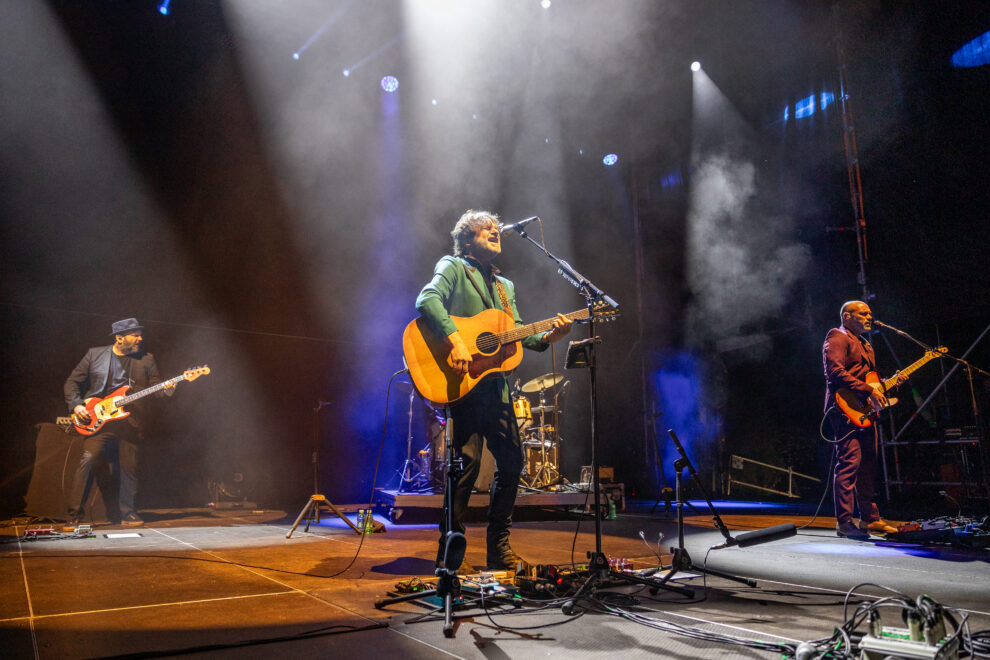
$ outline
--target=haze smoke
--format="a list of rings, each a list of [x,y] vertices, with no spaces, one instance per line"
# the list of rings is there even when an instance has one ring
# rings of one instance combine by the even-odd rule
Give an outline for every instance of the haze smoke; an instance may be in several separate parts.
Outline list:
[[[692,177],[691,203],[688,219],[688,285],[692,295],[686,325],[691,342],[697,345],[732,338],[746,331],[753,331],[759,322],[780,314],[790,289],[803,274],[810,260],[809,246],[794,241],[790,235],[793,228],[791,218],[767,213],[759,207],[755,169],[751,162],[719,155],[707,157],[696,169]]]

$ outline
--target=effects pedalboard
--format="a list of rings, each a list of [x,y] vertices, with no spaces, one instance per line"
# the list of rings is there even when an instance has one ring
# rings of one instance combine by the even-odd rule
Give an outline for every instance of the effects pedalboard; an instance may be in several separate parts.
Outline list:
[[[47,540],[82,538],[90,538],[95,536],[91,524],[79,524],[72,528],[60,528],[50,525],[30,527],[25,530],[22,540],[28,541]]]
[[[577,588],[589,575],[588,564],[568,565],[540,564],[532,565],[522,563],[517,571],[484,571],[480,573],[460,576],[461,591],[467,594],[480,594],[497,599],[518,597],[534,599],[552,599],[565,596]],[[396,583],[394,591],[399,594],[414,593],[436,587],[436,580],[414,578]],[[631,561],[624,559],[609,559],[611,569],[643,577],[655,574],[658,568],[635,569]],[[463,603],[463,598],[455,600],[455,605]]]

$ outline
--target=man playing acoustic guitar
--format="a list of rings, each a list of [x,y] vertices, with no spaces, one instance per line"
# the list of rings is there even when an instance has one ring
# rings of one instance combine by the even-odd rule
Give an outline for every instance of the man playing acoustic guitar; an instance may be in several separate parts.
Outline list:
[[[495,570],[515,568],[520,559],[509,546],[509,531],[522,465],[520,440],[505,373],[499,372],[487,376],[468,394],[451,405],[454,455],[463,458],[463,470],[458,477],[451,497],[454,531],[464,533],[463,517],[467,510],[471,492],[479,473],[483,447],[486,442],[495,459],[497,470],[491,488],[487,534],[487,567]],[[444,256],[435,266],[433,278],[422,290],[416,301],[417,311],[437,335],[446,339],[452,369],[462,376],[468,374],[474,357],[450,316],[470,317],[489,309],[503,310],[513,317],[517,326],[522,324],[516,305],[513,283],[500,275],[492,262],[501,253],[499,216],[489,212],[469,210],[462,215],[451,233],[453,240],[453,256]],[[524,347],[540,352],[569,332],[573,321],[558,313],[549,331],[535,333],[520,340]],[[446,514],[441,518],[441,553],[443,548],[446,520]]]
[[[114,345],[90,348],[64,383],[64,394],[67,405],[81,423],[89,423],[92,417],[84,402],[94,397],[101,398],[124,386],[139,389],[154,385],[162,381],[154,356],[142,349],[142,327],[134,317],[111,324]],[[132,414],[108,425],[102,430],[85,438],[80,463],[76,468],[74,481],[69,498],[69,520],[78,521],[84,516],[84,504],[93,481],[95,462],[101,458],[114,460],[115,476],[119,473],[119,501],[121,521],[124,525],[140,525],[144,523],[136,512],[134,502],[138,484],[136,472],[138,455],[138,443],[141,433],[140,414]],[[164,386],[160,394],[171,396],[175,390],[175,384]]]
[[[875,372],[876,362],[873,348],[863,335],[872,328],[873,320],[870,308],[863,301],[849,301],[840,309],[841,327],[830,329],[823,345],[823,354],[826,389],[825,409],[832,423],[835,441],[836,461],[833,479],[834,503],[838,537],[867,538],[870,532],[881,534],[897,532],[895,528],[882,519],[874,501],[876,460],[878,437],[875,423],[864,426],[854,423],[840,412],[836,405],[836,393],[845,390],[851,392],[876,412],[889,405],[883,387],[867,382],[867,375]],[[858,527],[853,521],[855,503],[859,505],[860,519]],[[898,375],[893,385],[900,385],[906,378]]]

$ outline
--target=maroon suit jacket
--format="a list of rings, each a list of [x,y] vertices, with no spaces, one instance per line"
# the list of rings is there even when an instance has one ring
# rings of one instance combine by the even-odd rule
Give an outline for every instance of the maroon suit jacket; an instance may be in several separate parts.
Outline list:
[[[858,392],[867,397],[873,392],[873,388],[864,381],[866,374],[876,370],[875,354],[872,346],[867,340],[854,334],[845,327],[831,329],[827,334],[823,347],[823,358],[826,383],[825,411],[834,403],[834,393],[839,389],[845,388]]]

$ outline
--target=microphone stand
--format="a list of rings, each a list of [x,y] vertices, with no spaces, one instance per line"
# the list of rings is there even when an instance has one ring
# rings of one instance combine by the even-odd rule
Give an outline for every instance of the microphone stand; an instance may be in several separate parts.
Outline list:
[[[704,498],[712,514],[715,525],[726,540],[721,546],[715,546],[715,549],[737,545],[738,541],[733,538],[715,508],[700,480],[694,467],[673,430],[669,428],[668,433],[681,457],[674,462],[675,474],[675,491],[677,516],[678,546],[671,548],[673,555],[669,571],[659,581],[660,585],[665,585],[680,570],[703,573],[744,584],[750,587],[756,587],[757,583],[751,579],[695,565],[684,546],[684,521],[683,510],[684,500],[682,488],[682,471],[687,469],[695,485]],[[651,593],[657,593],[652,588]]]
[[[570,349],[568,356],[568,366],[587,366],[589,370],[591,417],[591,454],[592,486],[594,494],[595,551],[588,551],[589,576],[573,596],[562,605],[564,615],[573,615],[576,605],[586,593],[593,592],[598,586],[615,581],[642,584],[656,589],[663,588],[692,598],[694,591],[688,588],[660,583],[656,580],[632,575],[612,569],[602,549],[601,512],[601,500],[597,443],[598,412],[597,407],[597,389],[596,344],[602,341],[595,334],[594,310],[606,305],[614,310],[620,305],[567,263],[552,254],[542,245],[531,237],[521,228],[513,231],[534,244],[558,265],[557,272],[578,289],[587,302],[589,334],[588,338],[579,342],[572,342],[572,347],[584,352],[585,357],[579,365],[572,363]]]

